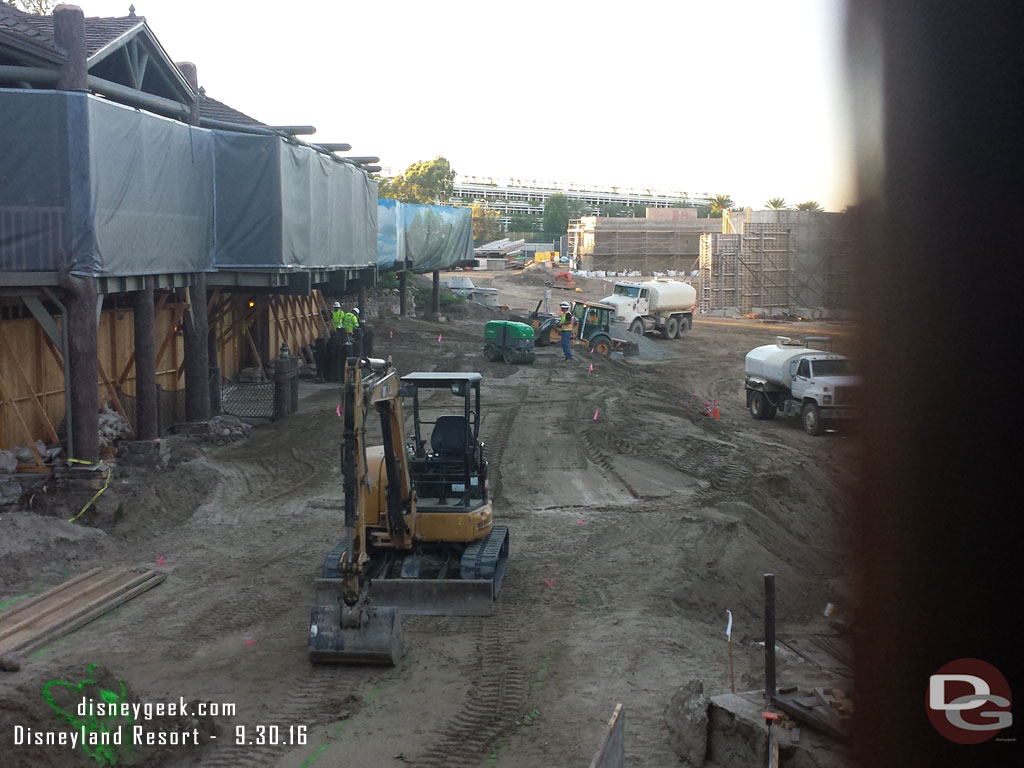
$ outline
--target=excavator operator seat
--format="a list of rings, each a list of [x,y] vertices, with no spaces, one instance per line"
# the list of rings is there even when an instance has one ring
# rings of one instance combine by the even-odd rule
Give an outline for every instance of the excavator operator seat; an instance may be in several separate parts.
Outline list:
[[[437,418],[431,437],[431,449],[441,458],[462,458],[466,447],[466,420],[464,416],[458,415],[444,415]]]

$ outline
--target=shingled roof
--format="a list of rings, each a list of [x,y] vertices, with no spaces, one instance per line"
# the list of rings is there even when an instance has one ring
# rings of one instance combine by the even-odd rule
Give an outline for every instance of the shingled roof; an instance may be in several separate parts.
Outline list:
[[[58,66],[65,58],[65,54],[55,45],[53,17],[26,13],[0,0],[0,63],[5,52],[23,64],[34,65],[45,63]],[[145,17],[132,15],[125,17],[85,17],[86,55],[90,69],[98,63],[140,33],[145,32],[159,50],[161,58],[167,55],[148,27]],[[199,95],[200,117],[244,125],[263,126],[261,122],[206,95],[201,91]],[[166,66],[180,76],[173,62],[167,59]]]
[[[21,38],[38,46],[47,49],[60,59],[64,59],[64,54],[58,49],[54,41],[53,16],[43,16],[23,12],[12,6],[0,2],[0,33],[8,32],[10,36]],[[145,17],[130,16],[117,18],[89,17],[85,20],[87,58],[91,57],[112,42],[145,24]]]
[[[199,107],[200,117],[243,125],[264,126],[265,124],[208,96],[201,90],[199,97]]]

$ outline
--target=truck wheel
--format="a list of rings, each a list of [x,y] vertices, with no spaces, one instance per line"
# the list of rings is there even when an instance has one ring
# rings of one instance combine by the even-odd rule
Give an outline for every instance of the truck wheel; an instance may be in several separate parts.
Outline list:
[[[690,329],[690,324],[688,318],[685,316],[680,316],[678,323],[678,329],[677,338],[682,338],[686,332]]]
[[[769,405],[767,399],[763,393],[755,390],[749,391],[748,406],[752,417],[757,420],[762,420],[766,419],[766,412]]]
[[[821,435],[822,430],[820,412],[819,406],[812,402],[808,402],[803,407],[801,415],[803,426],[806,433],[813,436]]]
[[[632,323],[629,329],[631,333],[642,336],[644,333],[644,326],[643,322],[639,319],[635,319]]]
[[[679,328],[678,324],[678,320],[674,315],[667,320],[663,333],[666,339],[673,339],[677,337]]]
[[[496,347],[492,344],[488,344],[484,346],[483,354],[486,360],[491,361],[495,361],[497,358],[497,351]]]

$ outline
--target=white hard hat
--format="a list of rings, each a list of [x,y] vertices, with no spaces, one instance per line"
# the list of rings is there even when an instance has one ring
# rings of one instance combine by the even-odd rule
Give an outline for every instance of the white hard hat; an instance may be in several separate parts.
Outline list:
[[[358,307],[357,307],[353,309],[353,311],[355,314],[359,314],[359,310],[360,311]]]
[[[568,301],[563,301],[559,304],[561,308],[566,309],[570,308],[570,305]]]
[[[337,302],[337,301],[333,303],[333,308],[341,308],[340,302]]]

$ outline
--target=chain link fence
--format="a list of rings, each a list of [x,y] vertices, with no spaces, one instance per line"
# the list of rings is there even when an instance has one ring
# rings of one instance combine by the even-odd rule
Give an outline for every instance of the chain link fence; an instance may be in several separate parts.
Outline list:
[[[242,418],[274,418],[274,382],[234,382],[224,379],[221,390],[221,409],[222,413]]]

